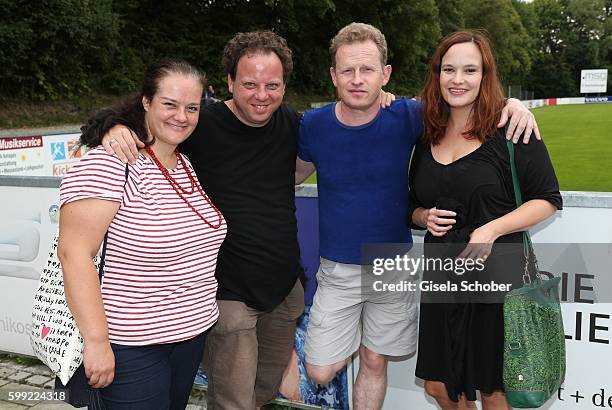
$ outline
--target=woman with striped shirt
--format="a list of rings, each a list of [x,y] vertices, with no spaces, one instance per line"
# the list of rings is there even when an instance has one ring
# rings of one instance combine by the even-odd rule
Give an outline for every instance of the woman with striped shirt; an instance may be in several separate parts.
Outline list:
[[[99,127],[83,127],[82,143],[92,139],[95,128],[105,130],[118,123],[129,126],[145,144],[135,164],[127,166],[100,148],[93,149],[74,166],[62,181],[60,192],[60,230],[58,253],[63,269],[67,300],[84,340],[84,369],[90,386],[99,389],[106,409],[185,409],[202,354],[206,331],[217,321],[218,311],[215,299],[217,284],[214,275],[219,248],[225,237],[227,228],[224,218],[202,190],[189,160],[178,152],[177,145],[189,137],[197,124],[203,88],[203,77],[197,69],[185,62],[166,60],[148,67],[140,95],[112,109],[112,115],[100,115],[109,123]],[[102,286],[92,260],[106,236],[107,240]]]

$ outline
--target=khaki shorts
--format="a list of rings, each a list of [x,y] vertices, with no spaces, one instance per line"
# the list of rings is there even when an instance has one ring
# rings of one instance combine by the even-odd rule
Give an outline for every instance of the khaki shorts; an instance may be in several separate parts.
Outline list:
[[[362,265],[344,264],[322,258],[317,274],[318,286],[310,312],[305,349],[306,362],[313,365],[329,365],[345,360],[358,350],[360,344],[377,353],[392,356],[404,356],[413,353],[416,349],[418,322],[418,310],[415,292],[373,292],[369,286],[362,287]]]

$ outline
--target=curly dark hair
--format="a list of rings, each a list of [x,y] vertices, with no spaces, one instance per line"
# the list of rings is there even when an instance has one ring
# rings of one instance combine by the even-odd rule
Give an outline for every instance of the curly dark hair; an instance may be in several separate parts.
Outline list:
[[[286,84],[293,69],[292,52],[284,38],[273,32],[269,31],[254,31],[252,32],[238,33],[224,46],[222,62],[225,70],[232,80],[235,80],[237,67],[239,61],[242,56],[246,54],[254,54],[261,53],[265,54],[274,53],[278,56],[282,64],[283,70],[283,80]]]
[[[205,89],[205,75],[198,69],[186,61],[175,59],[163,59],[148,66],[144,74],[140,93],[131,97],[109,108],[102,109],[89,118],[86,124],[81,127],[82,134],[80,138],[81,145],[92,147],[100,145],[103,137],[114,125],[124,125],[131,129],[142,142],[148,145],[154,143],[149,138],[145,121],[145,113],[142,101],[143,97],[150,101],[157,92],[162,79],[171,74],[179,74],[192,76],[202,83],[202,88]]]

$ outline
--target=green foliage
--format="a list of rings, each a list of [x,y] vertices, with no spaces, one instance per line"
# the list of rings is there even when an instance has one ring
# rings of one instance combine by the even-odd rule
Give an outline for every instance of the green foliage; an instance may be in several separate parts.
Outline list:
[[[441,33],[445,36],[455,31],[461,30],[465,25],[465,21],[462,6],[463,4],[461,0],[436,0],[439,14]]]
[[[390,50],[390,63],[393,67],[393,74],[389,89],[397,94],[410,96],[418,93],[424,81],[429,60],[441,36],[437,7],[433,0],[417,0],[419,1],[403,2],[386,1],[382,9],[387,11],[381,15],[380,24],[376,24],[386,35]]]
[[[533,71],[527,81],[535,91],[536,98],[574,96],[579,94],[580,70],[594,68],[608,68],[612,71],[612,3],[608,0],[535,0],[530,6],[536,15],[538,24],[537,28],[531,35],[534,41],[535,58]],[[612,86],[612,78],[608,82]]]
[[[395,93],[412,95],[420,89],[431,53],[442,36],[464,27],[485,28],[492,38],[504,83],[533,89],[539,97],[577,95],[580,68],[612,68],[612,0],[535,0],[531,3],[514,0],[179,0],[172,1],[140,0],[43,0],[37,2],[0,0],[0,96],[32,100],[60,100],[99,93],[124,95],[138,89],[144,67],[163,56],[184,58],[202,68],[221,97],[226,93],[226,76],[221,65],[222,46],[238,31],[270,29],[285,37],[294,52],[294,72],[288,87],[297,92],[334,96],[329,74],[328,42],[342,26],[354,21],[370,23],[380,28],[387,37],[393,74],[388,88]]]
[[[116,47],[116,40],[119,33],[116,19],[111,10],[111,0],[61,0],[32,2],[0,0],[0,8],[3,12],[0,23],[0,62],[3,70],[0,80],[0,91],[6,95],[16,95],[33,99],[52,99],[86,93],[97,88],[100,84],[98,76],[110,69],[111,63],[110,54]]]
[[[528,51],[531,45],[531,40],[510,0],[482,0],[477,2],[467,1],[465,8],[465,24],[471,28],[483,28],[487,30],[492,40],[502,82],[507,85],[521,84],[528,75],[531,68],[531,57]]]

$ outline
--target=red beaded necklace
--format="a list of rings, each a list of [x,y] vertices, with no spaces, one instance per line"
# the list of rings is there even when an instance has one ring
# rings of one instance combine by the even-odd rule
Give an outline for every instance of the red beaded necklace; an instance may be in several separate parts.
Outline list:
[[[222,216],[217,208],[203,191],[200,185],[196,183],[191,171],[186,165],[182,157],[179,153],[178,148],[175,149],[175,153],[178,161],[185,170],[191,183],[191,192],[188,192],[181,187],[172,177],[164,166],[160,162],[150,147],[146,145],[145,150],[177,194],[189,207],[192,211],[210,227],[217,230],[221,225],[222,221]],[[209,205],[217,212],[218,222],[215,226],[207,220],[191,205],[183,195],[184,194],[189,195],[193,194],[196,188]]]

